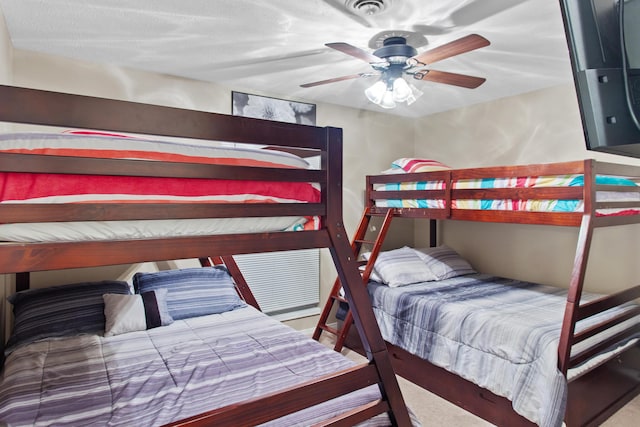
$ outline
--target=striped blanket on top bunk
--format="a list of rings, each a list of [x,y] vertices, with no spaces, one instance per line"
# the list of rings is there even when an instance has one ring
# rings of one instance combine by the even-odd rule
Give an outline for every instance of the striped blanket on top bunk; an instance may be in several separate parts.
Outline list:
[[[537,212],[582,212],[584,208],[583,200],[527,199],[452,199],[451,209],[496,210],[503,210]],[[505,178],[501,177],[453,180],[451,189],[482,189],[584,187],[584,175],[578,174],[547,176],[528,176]],[[399,174],[398,182],[373,185],[376,191],[443,190],[446,185],[444,181],[404,181],[403,174],[413,172],[427,172],[451,169],[441,163],[431,160],[399,159],[392,163],[392,168],[383,172],[383,174]],[[631,191],[598,191],[596,197],[598,201],[640,201],[640,192],[634,191],[638,186],[634,181],[620,177],[597,175],[595,184],[628,187]],[[444,199],[378,199],[375,205],[379,207],[404,208],[422,208],[445,209]],[[632,213],[638,213],[638,209],[598,209],[597,215],[620,215]]]

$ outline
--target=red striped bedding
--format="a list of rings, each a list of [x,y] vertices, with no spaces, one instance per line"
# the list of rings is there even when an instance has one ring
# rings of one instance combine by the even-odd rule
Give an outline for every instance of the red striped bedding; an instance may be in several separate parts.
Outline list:
[[[40,174],[6,172],[0,174],[0,203],[205,203],[311,203],[320,201],[320,192],[312,183],[264,182],[258,181],[155,177],[134,177],[111,175]],[[85,133],[17,133],[0,135],[0,152],[81,157],[91,157],[169,162],[182,162],[220,165],[253,166],[283,168],[308,168],[309,164],[300,157],[284,152],[232,146],[223,143],[185,140],[177,141],[149,140],[136,137],[89,132]],[[223,232],[229,220],[181,220],[180,225],[163,221],[142,221],[130,222],[133,228],[122,235],[117,232],[117,238],[140,238],[151,232],[152,237],[164,236],[166,232],[187,235]],[[315,228],[315,222],[309,218],[265,219],[253,218],[250,232],[273,231],[296,228]],[[1,224],[0,240],[50,240],[56,233],[51,230],[52,224],[42,225],[44,233],[32,238],[25,236],[19,225]],[[122,225],[109,222],[104,231],[85,237],[89,239],[114,238],[111,231]],[[240,232],[246,225],[237,220],[238,225],[231,228],[232,232]],[[93,223],[84,227],[91,233],[101,225]],[[203,228],[203,221],[210,221],[211,225],[215,229]],[[154,233],[147,228],[149,224],[160,229]],[[194,231],[183,228],[193,222]],[[28,227],[37,232],[39,224]],[[258,226],[257,220],[264,222],[264,227]],[[80,237],[72,232],[74,240]]]
[[[127,159],[152,160],[168,162],[179,162],[250,166],[307,168],[309,163],[297,156],[283,152],[235,146],[216,141],[147,139],[141,137],[89,131],[68,131],[61,133],[49,133],[31,132],[0,134],[0,151],[7,152],[67,156]]]

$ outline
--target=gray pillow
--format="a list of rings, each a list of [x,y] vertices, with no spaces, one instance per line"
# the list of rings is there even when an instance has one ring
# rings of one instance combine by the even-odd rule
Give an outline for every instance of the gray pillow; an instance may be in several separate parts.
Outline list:
[[[470,263],[460,256],[457,252],[445,245],[426,248],[415,249],[416,254],[420,257],[425,264],[432,272],[436,279],[434,280],[442,280],[463,275],[476,273]]]
[[[39,339],[66,336],[84,333],[94,333],[102,335],[105,329],[105,323],[103,294],[109,293],[126,295],[130,293],[129,285],[123,281],[101,281],[99,282],[85,282],[17,292],[8,298],[9,302],[13,305],[14,319],[14,328],[7,344],[7,354],[17,346],[29,343]]]
[[[420,258],[413,249],[405,246],[401,248],[393,250],[380,252],[375,262],[374,267],[376,273],[384,283],[391,287],[397,287],[415,283],[437,280],[431,271]]]

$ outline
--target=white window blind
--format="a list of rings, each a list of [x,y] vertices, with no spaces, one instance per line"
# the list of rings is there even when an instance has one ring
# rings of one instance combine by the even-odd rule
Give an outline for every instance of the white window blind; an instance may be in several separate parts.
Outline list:
[[[234,258],[251,289],[263,312],[273,315],[296,311],[318,306],[319,302],[319,249],[307,249],[302,250],[236,255]]]

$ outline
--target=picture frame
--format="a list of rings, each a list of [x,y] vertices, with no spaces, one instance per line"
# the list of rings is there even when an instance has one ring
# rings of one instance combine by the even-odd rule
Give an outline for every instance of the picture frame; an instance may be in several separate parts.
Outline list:
[[[313,104],[257,95],[234,91],[232,91],[232,115],[292,123],[311,125],[316,125],[316,105]]]

